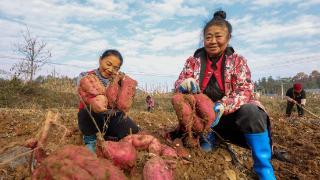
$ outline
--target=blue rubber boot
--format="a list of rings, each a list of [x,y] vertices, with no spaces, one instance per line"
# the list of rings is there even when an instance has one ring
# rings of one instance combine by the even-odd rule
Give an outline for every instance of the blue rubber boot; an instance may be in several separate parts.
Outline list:
[[[84,143],[89,150],[94,153],[96,153],[96,135],[91,135],[87,136],[89,135],[84,135],[83,137]]]
[[[246,140],[252,151],[252,155],[254,162],[253,168],[259,177],[260,180],[274,180],[276,179],[274,173],[272,165],[270,161],[271,161],[271,155],[272,155],[269,136],[268,131],[265,131],[265,132],[253,134],[245,134],[245,136]]]
[[[205,151],[206,152],[211,152],[213,150],[215,143],[215,139],[214,132],[212,131],[208,133],[207,136],[201,135],[200,138],[200,144],[201,150]]]

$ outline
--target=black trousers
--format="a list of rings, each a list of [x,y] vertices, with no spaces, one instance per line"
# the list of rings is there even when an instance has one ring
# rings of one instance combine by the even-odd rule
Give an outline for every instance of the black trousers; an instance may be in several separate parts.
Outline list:
[[[267,130],[269,131],[269,137],[270,135],[270,121],[268,116],[265,111],[264,111],[257,106],[253,104],[243,104],[236,112],[221,117],[220,121],[216,127],[214,127],[214,131],[216,131],[223,139],[227,140],[232,143],[245,148],[249,148],[246,141],[244,134],[248,134],[261,133]]]
[[[107,114],[97,113],[91,112],[91,113],[95,120],[97,124],[100,131],[101,132],[105,131],[104,139],[107,140],[119,140],[131,133],[130,132],[134,134],[138,132],[139,130],[138,126],[135,124],[133,120],[128,117],[124,117],[124,113],[120,112],[116,112],[111,114]],[[85,109],[81,109],[78,113],[78,125],[81,132],[85,135],[93,135],[97,133],[98,131],[88,113]]]
[[[294,103],[288,102],[287,101],[286,115],[289,116],[291,115],[294,105]],[[303,107],[302,109],[299,105],[295,105],[297,106],[298,114],[299,116],[303,116],[304,114],[304,112]]]

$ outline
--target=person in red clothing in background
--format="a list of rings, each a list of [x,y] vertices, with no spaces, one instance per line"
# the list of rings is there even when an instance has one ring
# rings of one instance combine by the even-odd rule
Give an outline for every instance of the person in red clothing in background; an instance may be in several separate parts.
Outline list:
[[[294,104],[298,105],[297,106],[298,114],[301,118],[302,117],[304,116],[304,111],[302,107],[305,106],[306,102],[306,92],[303,90],[302,85],[301,83],[294,83],[293,87],[289,88],[286,93],[287,102],[286,115],[288,117],[290,117]]]
[[[155,105],[153,98],[149,95],[146,97],[147,110],[149,113],[152,109],[153,111],[153,109]]]
[[[270,133],[270,120],[261,103],[254,98],[253,90],[254,86],[251,77],[250,70],[244,57],[236,53],[229,43],[231,38],[232,28],[231,24],[226,19],[226,13],[223,11],[217,11],[209,22],[208,21],[203,30],[203,47],[195,51],[194,55],[188,58],[178,79],[175,83],[175,88],[177,92],[186,93],[197,93],[201,92],[205,94],[215,102],[214,110],[217,113],[223,114],[218,122],[214,122],[211,126],[212,130],[207,136],[201,135],[200,144],[203,151],[211,151],[215,143],[215,136],[214,131],[219,134],[225,139],[237,145],[251,149],[254,162],[253,167],[260,179],[275,179],[273,168],[271,162],[272,151]],[[174,135],[180,134],[175,131]]]

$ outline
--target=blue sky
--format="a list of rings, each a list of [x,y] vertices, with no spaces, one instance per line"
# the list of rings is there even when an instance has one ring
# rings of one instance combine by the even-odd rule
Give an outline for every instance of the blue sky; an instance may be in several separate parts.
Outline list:
[[[230,43],[236,51],[247,59],[252,73],[253,80],[263,77],[272,76],[276,78],[292,76],[299,72],[304,72],[308,74],[315,69],[320,71],[320,30],[320,0],[260,0],[254,1],[244,0],[218,1],[196,0],[145,1],[123,0],[119,1],[97,0],[86,1],[82,0],[73,1],[61,0],[0,0],[0,70],[8,72],[13,63],[17,62],[16,58],[20,58],[14,52],[14,45],[22,40],[21,32],[28,26],[32,34],[47,42],[52,54],[51,62],[68,64],[71,66],[51,65],[44,66],[37,75],[51,74],[54,68],[59,75],[77,76],[81,71],[97,68],[99,55],[106,49],[111,48],[117,49],[124,55],[124,64],[121,70],[137,79],[140,87],[156,88],[161,87],[170,89],[179,74],[186,59],[193,54],[194,50],[201,46],[201,32],[202,28],[216,10],[221,9],[227,11],[227,18],[231,23],[233,27],[232,39]]]

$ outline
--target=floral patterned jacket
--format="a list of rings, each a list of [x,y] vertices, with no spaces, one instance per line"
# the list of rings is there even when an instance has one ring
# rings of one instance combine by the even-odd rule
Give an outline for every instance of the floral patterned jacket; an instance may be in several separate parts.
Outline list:
[[[222,64],[222,79],[224,86],[225,90],[224,94],[226,95],[221,99],[221,102],[225,108],[224,115],[230,114],[239,109],[241,105],[249,103],[253,103],[264,109],[263,105],[258,101],[254,97],[253,91],[254,87],[253,83],[251,80],[251,73],[249,69],[246,61],[244,57],[235,53],[231,47],[228,47],[225,53]],[[203,78],[206,67],[206,54],[204,48],[201,48],[196,51],[194,56],[189,57],[186,61],[182,71],[180,74],[178,79],[175,83],[175,89],[177,90],[179,85],[187,78],[194,78],[198,84],[202,83]]]

